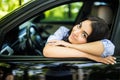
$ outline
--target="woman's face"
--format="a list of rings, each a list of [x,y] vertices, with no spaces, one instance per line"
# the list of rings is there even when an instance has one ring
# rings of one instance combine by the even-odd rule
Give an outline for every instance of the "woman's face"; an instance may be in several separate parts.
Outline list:
[[[92,33],[91,21],[90,20],[86,20],[84,21],[79,24],[74,26],[68,39],[70,40],[68,41],[74,44],[80,44],[88,42],[87,41],[88,36]]]

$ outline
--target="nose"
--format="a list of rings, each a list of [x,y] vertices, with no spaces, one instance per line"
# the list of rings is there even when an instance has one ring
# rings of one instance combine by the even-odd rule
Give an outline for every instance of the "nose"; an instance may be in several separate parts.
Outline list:
[[[74,29],[74,33],[78,34],[82,31],[80,29],[76,29],[75,31]]]
[[[81,31],[82,30],[78,30],[78,29],[74,31],[74,34],[77,36],[79,36]]]

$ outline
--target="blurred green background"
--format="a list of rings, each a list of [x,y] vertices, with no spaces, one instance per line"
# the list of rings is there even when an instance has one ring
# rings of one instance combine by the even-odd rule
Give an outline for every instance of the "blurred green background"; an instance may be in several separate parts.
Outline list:
[[[55,8],[48,10],[43,13],[45,17],[43,20],[44,21],[74,21],[76,17],[78,12],[83,5],[83,3],[81,2],[75,2],[73,3],[67,4],[59,6]],[[29,1],[33,1],[31,0],[0,0],[0,18],[1,18],[12,11],[24,4],[28,2]]]
[[[7,14],[8,13],[12,11],[18,7],[26,3],[27,2],[31,0],[0,0],[0,18]]]

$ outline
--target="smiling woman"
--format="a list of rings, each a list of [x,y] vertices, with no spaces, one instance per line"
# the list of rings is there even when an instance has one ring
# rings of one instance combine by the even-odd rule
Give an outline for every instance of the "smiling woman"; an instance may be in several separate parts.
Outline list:
[[[107,36],[109,32],[107,23],[105,23],[105,21],[97,17],[89,17],[85,19],[79,25],[75,25],[70,31],[66,28],[62,27],[62,28],[57,30],[54,34],[49,37],[47,42],[48,42],[45,47],[43,51],[44,56],[49,57],[65,58],[72,57],[77,58],[82,57],[94,60],[94,61],[101,62],[107,64],[112,64],[116,63],[115,60],[115,58],[111,56],[114,52],[114,45],[110,42],[112,41],[107,40]],[[100,47],[99,48],[99,49],[96,48]],[[65,41],[62,41],[63,40]],[[68,42],[65,42],[66,41]]]
[[[69,42],[71,42],[73,44],[82,44],[87,42],[88,35],[89,36],[92,32],[91,21],[87,20],[85,21],[84,21],[77,25],[73,27],[73,30],[72,28],[69,38],[68,36]],[[83,26],[84,26],[84,27],[83,28]]]

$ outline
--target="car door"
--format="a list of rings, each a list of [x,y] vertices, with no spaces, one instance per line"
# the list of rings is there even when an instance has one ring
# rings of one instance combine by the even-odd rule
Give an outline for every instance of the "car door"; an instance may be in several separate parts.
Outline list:
[[[0,66],[4,66],[7,71],[7,67],[10,72],[12,71],[14,75],[17,80],[36,80],[40,79],[47,80],[51,79],[53,80],[57,79],[82,80],[118,80],[120,79],[119,74],[120,74],[120,70],[119,65],[120,65],[119,60],[119,53],[120,49],[119,44],[119,35],[120,31],[119,24],[120,20],[119,16],[120,14],[119,9],[119,5],[118,3],[120,3],[118,0],[107,0],[92,0],[93,2],[90,2],[90,0],[82,0],[84,1],[78,0],[35,0],[37,1],[32,1],[26,5],[23,6],[19,9],[8,15],[2,19],[0,21],[0,44],[1,50],[2,52],[6,51],[0,55]],[[103,5],[105,5],[104,2],[107,3],[112,3],[114,12],[115,12],[114,17],[111,28],[111,35],[113,35],[109,38],[115,43],[116,47],[115,55],[117,59],[117,63],[114,65],[106,65],[101,63],[97,63],[93,61],[87,59],[79,58],[74,59],[72,58],[67,58],[63,59],[59,58],[46,58],[43,56],[41,56],[42,51],[40,51],[38,51],[37,47],[33,47],[37,44],[30,44],[29,39],[31,39],[34,41],[38,40],[38,44],[41,39],[41,43],[45,44],[47,39],[49,35],[55,33],[53,32],[61,26],[65,26],[69,28],[70,28],[75,24],[79,23],[81,20],[83,18],[91,13],[91,9],[94,2],[99,2]],[[29,34],[33,37],[27,38],[27,31],[28,29],[28,34]],[[42,46],[39,48],[42,50],[43,46],[41,44],[38,46]],[[118,4],[114,5],[114,1]],[[40,37],[39,35],[38,31],[39,33],[40,31]]]

